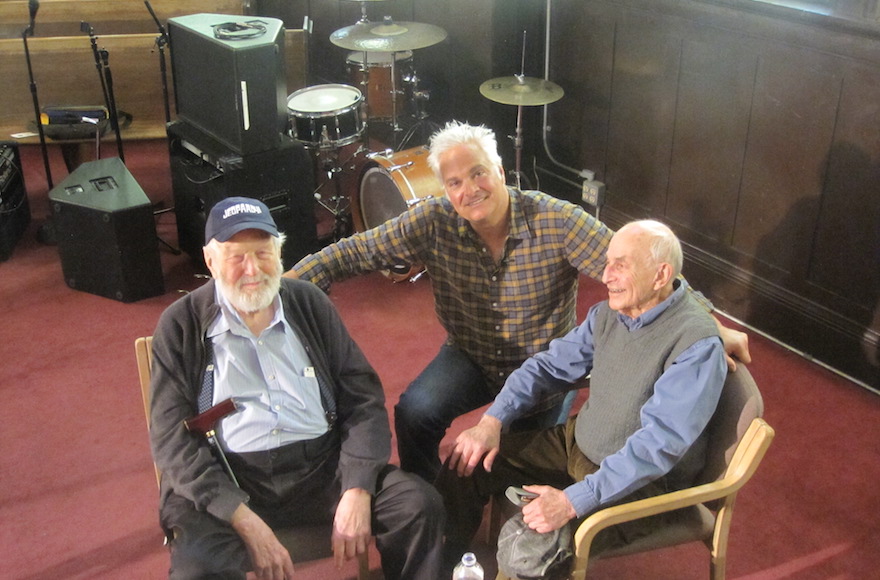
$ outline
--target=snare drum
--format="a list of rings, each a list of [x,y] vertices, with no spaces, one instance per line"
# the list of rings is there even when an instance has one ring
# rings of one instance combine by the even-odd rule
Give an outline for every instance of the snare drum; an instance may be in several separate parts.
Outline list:
[[[341,84],[327,84],[303,88],[290,95],[287,102],[290,124],[291,137],[309,147],[315,147],[323,149],[335,148],[355,142],[360,138],[363,128],[360,109],[363,98],[361,91],[354,87]]]
[[[445,195],[442,185],[427,164],[428,150],[424,145],[386,155],[372,155],[361,176],[359,190],[355,192],[356,198],[352,200],[352,213],[353,223],[357,231],[363,231],[377,226],[399,215],[411,207],[425,200]]]
[[[405,103],[405,94],[402,80],[411,69],[412,51],[400,52],[351,52],[346,60],[351,84],[361,88],[367,95],[366,101],[369,119],[391,119],[394,113],[401,116]],[[396,102],[391,99],[396,88]],[[392,62],[394,66],[394,74],[392,78]],[[368,76],[365,81],[365,68]],[[366,67],[364,57],[366,53]]]

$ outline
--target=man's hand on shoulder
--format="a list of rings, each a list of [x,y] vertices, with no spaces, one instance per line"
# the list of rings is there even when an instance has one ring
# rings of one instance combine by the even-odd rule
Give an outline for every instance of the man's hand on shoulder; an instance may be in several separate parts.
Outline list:
[[[751,363],[751,359],[748,344],[748,336],[746,333],[723,326],[717,317],[713,317],[718,327],[720,336],[723,342],[725,351],[727,354],[728,369],[732,372],[736,370],[736,359],[746,364]]]
[[[479,462],[483,458],[483,465],[487,472],[491,471],[492,464],[499,451],[502,424],[497,418],[484,414],[477,425],[460,433],[456,440],[454,448],[449,459],[449,469],[457,472],[460,477],[471,475]]]
[[[298,279],[299,275],[295,270],[291,269],[285,272],[284,272],[282,276],[286,278],[294,279]]]
[[[259,580],[288,580],[294,577],[294,565],[287,550],[278,540],[271,528],[255,513],[246,504],[240,504],[233,514],[230,524],[243,540],[251,560],[256,576]]]
[[[364,489],[356,488],[345,490],[340,500],[335,514],[331,541],[333,549],[335,564],[340,567],[348,560],[366,551],[372,538],[371,523],[372,495]]]

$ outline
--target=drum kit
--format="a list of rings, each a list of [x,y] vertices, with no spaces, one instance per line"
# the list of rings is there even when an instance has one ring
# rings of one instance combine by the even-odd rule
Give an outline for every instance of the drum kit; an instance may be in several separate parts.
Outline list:
[[[314,195],[318,204],[332,219],[332,224],[322,226],[319,218],[319,238],[332,242],[359,231],[373,228],[427,199],[444,195],[443,187],[427,165],[428,149],[424,146],[406,147],[411,137],[427,126],[432,132],[440,127],[429,121],[423,105],[430,95],[418,89],[418,78],[413,61],[413,52],[442,42],[448,35],[442,28],[429,24],[395,21],[386,16],[381,22],[371,22],[367,16],[366,3],[386,0],[343,0],[361,2],[361,19],[354,24],[335,31],[330,36],[331,43],[347,50],[346,67],[351,84],[326,84],[306,87],[291,94],[287,100],[290,135],[312,152],[319,180]],[[493,102],[518,106],[516,134],[513,138],[516,152],[516,187],[521,186],[522,107],[549,104],[563,97],[562,89],[552,82],[520,75],[490,79],[480,86],[480,93]],[[415,121],[394,149],[370,152],[369,128],[375,123],[389,124],[395,135],[402,130],[398,122],[410,99],[415,101]],[[405,82],[411,90],[403,90]]]
[[[290,135],[313,153],[319,178],[315,196],[316,202],[334,218],[329,228],[319,226],[319,237],[335,241],[352,233],[352,229],[362,231],[376,226],[422,200],[442,194],[442,188],[427,166],[427,150],[422,146],[406,148],[412,136],[425,125],[438,128],[429,121],[423,105],[430,95],[418,87],[418,79],[413,62],[413,51],[441,43],[448,35],[442,28],[425,23],[395,21],[386,16],[381,22],[371,22],[367,16],[366,3],[380,0],[353,0],[361,3],[361,18],[356,24],[334,31],[330,37],[331,43],[347,50],[346,69],[350,84],[326,84],[306,87],[291,94],[287,100]],[[395,136],[403,130],[399,122],[410,100],[415,101],[415,121],[394,149],[370,152],[369,129],[376,123],[389,124]],[[353,188],[347,181],[351,176],[358,180]]]

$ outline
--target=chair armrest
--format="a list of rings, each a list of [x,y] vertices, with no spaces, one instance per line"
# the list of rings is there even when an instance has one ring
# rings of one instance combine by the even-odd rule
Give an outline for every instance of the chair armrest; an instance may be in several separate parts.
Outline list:
[[[603,509],[587,517],[577,529],[574,538],[577,560],[587,560],[593,539],[602,530],[613,525],[715,500],[734,494],[751,478],[773,439],[774,431],[763,419],[756,418],[752,422],[739,444],[724,477],[716,481],[693,487]]]

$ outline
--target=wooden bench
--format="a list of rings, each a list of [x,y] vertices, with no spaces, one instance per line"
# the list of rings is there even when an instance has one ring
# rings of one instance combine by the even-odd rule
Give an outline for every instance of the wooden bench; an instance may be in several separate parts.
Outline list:
[[[158,34],[158,28],[142,0],[41,0],[35,21],[35,33],[39,37],[62,36],[78,36],[83,34],[80,30],[81,21],[87,21],[98,35],[152,33]],[[197,13],[234,14],[248,14],[250,2],[243,0],[150,0],[150,4],[162,24],[166,24],[168,18]],[[0,0],[0,38],[19,38],[29,23],[29,2],[25,0]]]
[[[135,0],[110,1],[104,0],[43,0],[37,18],[37,31],[44,16],[73,18],[80,11],[73,8],[83,6],[82,12],[94,10],[90,24],[97,29],[95,15],[116,18],[117,22],[134,22],[136,5],[142,7],[141,24],[147,23],[154,29],[153,33],[102,34],[96,29],[98,49],[107,49],[117,109],[132,115],[132,122],[122,130],[122,140],[166,139],[166,124],[159,54],[157,44],[158,31],[143,3]],[[76,35],[47,37],[35,35],[27,40],[40,106],[103,106],[105,102],[89,36],[80,32],[77,19]],[[36,131],[34,109],[23,42],[20,35],[14,38],[0,38],[0,76],[4,81],[3,105],[0,109],[0,139],[10,139],[13,134]],[[285,31],[285,48],[288,94],[308,85],[308,32],[296,29]],[[216,14],[223,9],[242,8],[243,2],[218,2],[157,0],[150,3],[164,25],[168,17],[198,12],[198,7]],[[28,25],[27,2],[0,0],[0,22],[13,12],[24,10],[24,17],[19,17],[21,29]],[[78,147],[76,154],[84,156],[95,139],[74,142],[46,139],[48,144],[62,144],[69,159],[76,159],[71,150]],[[175,116],[170,47],[166,47],[167,78],[172,120]],[[112,150],[115,133],[109,129],[102,138],[104,151]],[[14,139],[21,144],[40,143],[37,135]],[[121,10],[116,7],[127,6],[129,10]]]

